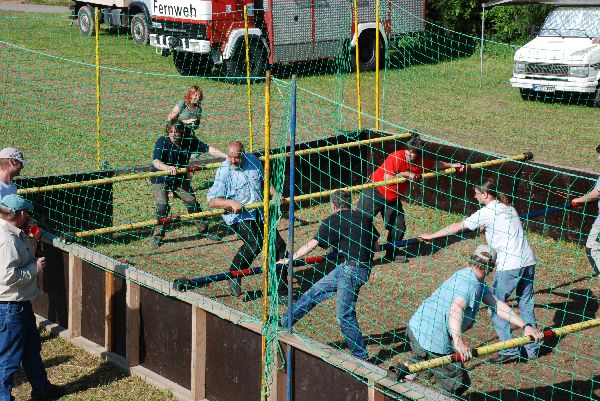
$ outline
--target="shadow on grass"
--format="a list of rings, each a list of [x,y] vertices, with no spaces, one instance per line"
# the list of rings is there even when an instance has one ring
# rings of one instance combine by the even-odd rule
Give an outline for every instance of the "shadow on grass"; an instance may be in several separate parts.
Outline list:
[[[523,401],[528,401],[551,400],[558,401],[567,400],[571,401],[598,400],[598,396],[594,395],[594,390],[597,390],[600,380],[600,375],[596,375],[588,380],[573,380],[555,383],[545,386],[541,385],[537,385],[533,388],[525,388],[521,387],[514,389],[510,389],[506,388],[488,392],[475,392],[467,396],[465,400],[470,401],[514,400]]]

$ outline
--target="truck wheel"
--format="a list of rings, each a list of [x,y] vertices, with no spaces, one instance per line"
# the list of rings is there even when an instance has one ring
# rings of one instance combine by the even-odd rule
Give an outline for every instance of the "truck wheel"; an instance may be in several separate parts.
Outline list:
[[[371,29],[363,32],[358,38],[359,54],[359,65],[360,71],[374,71],[376,66],[375,30]],[[382,38],[380,36],[380,68],[382,67],[385,59],[385,44]],[[354,47],[351,50],[351,55],[352,69],[356,70],[356,53]]]
[[[80,32],[82,35],[89,36],[93,35],[95,32],[95,23],[94,10],[91,6],[85,5],[78,10],[78,23]]]
[[[183,76],[205,76],[210,74],[213,64],[210,55],[201,55],[193,53],[177,51],[173,51],[173,62],[178,72]]]
[[[130,29],[131,35],[135,43],[141,45],[147,44],[149,41],[149,30],[148,23],[146,17],[144,13],[138,13],[132,17],[130,25]]]
[[[224,73],[230,82],[240,84],[246,82],[246,62],[244,40],[239,40],[231,57],[224,62]],[[250,75],[252,77],[264,77],[267,66],[267,50],[261,40],[256,38],[249,40]]]

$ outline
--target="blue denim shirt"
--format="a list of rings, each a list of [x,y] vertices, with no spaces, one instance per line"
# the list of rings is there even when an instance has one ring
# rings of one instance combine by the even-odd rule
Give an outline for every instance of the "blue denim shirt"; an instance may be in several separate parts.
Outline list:
[[[264,201],[262,196],[264,175],[262,165],[259,159],[253,153],[246,153],[243,163],[238,170],[232,168],[229,161],[225,160],[217,170],[214,183],[207,193],[207,200],[209,201],[215,198],[232,199],[243,205]],[[241,213],[237,214],[233,213],[227,213],[223,214],[223,219],[227,225],[231,225],[243,220],[252,220],[257,218],[257,213],[262,213],[257,209],[249,210],[243,209]]]

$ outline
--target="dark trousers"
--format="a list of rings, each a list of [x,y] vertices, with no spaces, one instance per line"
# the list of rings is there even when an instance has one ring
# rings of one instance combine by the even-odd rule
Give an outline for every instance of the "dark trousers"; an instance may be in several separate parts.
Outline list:
[[[48,389],[50,385],[41,356],[41,343],[39,333],[36,326],[36,322],[31,303],[27,302],[0,304],[0,401],[10,401],[14,400],[11,394],[13,383],[13,377],[20,365],[32,387],[32,397],[41,397]]]
[[[445,393],[455,396],[459,396],[467,390],[471,383],[469,376],[462,363],[458,362],[444,365],[424,372],[428,376],[435,375],[442,388]],[[445,355],[429,352],[421,347],[409,327],[407,332],[412,352],[411,362],[417,363],[444,356]]]
[[[171,185],[163,184],[153,184],[152,187],[153,196],[156,204],[156,218],[158,219],[167,217],[169,213],[170,208],[168,200],[168,196],[169,190],[175,196],[183,201],[189,214],[194,213],[201,212],[202,210],[195,197],[190,182],[186,180],[181,185],[175,184]],[[165,233],[164,224],[157,224],[154,229],[153,238],[163,238]],[[207,228],[205,222],[197,221],[193,221],[199,231],[203,231]]]
[[[243,220],[230,226],[243,243],[234,257],[230,267],[230,271],[240,270],[249,268],[263,248],[263,239],[264,225],[262,221],[258,220]],[[278,260],[285,257],[286,253],[286,244],[276,229],[274,231],[275,237],[276,259]],[[287,267],[277,271],[280,283],[285,283],[287,279]]]
[[[376,188],[362,190],[363,191],[357,205],[357,209],[373,218],[380,213],[385,221],[385,227],[388,231],[387,242],[391,244],[401,241],[404,237],[406,230],[405,216],[400,198],[394,201],[387,201],[379,192]]]

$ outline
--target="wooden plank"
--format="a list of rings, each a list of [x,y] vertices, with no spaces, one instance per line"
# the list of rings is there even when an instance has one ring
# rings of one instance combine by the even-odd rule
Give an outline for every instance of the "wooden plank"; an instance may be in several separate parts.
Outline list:
[[[114,283],[114,277],[112,272],[105,272],[105,294],[104,301],[105,299],[104,330],[105,333],[104,338],[104,345],[107,351],[112,351],[113,347],[113,340],[112,342],[113,334],[112,326],[113,324],[113,313]]]
[[[139,365],[140,359],[139,338],[140,340],[140,287],[138,284],[127,279],[126,284],[126,357],[128,366],[130,367]]]
[[[68,337],[71,338],[77,337],[81,335],[82,289],[82,260],[71,253],[69,253],[69,283],[68,306]]]
[[[191,370],[191,392],[193,400],[200,400],[206,398],[206,357],[207,335],[206,319],[207,315],[206,311],[196,306],[192,306],[192,347]]]
[[[368,384],[368,401],[385,401],[385,396],[382,392],[378,391],[379,386],[375,383],[373,381],[369,381]]]
[[[280,356],[278,350],[279,342],[276,340],[267,345],[271,348],[272,362],[269,374],[272,381],[268,383],[269,393],[267,397],[267,401],[278,401],[278,369],[277,367],[281,365],[279,358]]]

